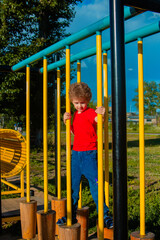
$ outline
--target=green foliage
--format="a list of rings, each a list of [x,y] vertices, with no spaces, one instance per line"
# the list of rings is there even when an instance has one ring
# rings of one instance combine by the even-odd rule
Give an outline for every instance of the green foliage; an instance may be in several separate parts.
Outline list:
[[[145,221],[146,231],[150,231],[155,233],[155,240],[159,240],[160,232],[160,193],[159,195],[160,187],[160,182],[159,178],[160,166],[159,162],[160,152],[160,136],[156,135],[146,134],[145,137]],[[131,232],[140,230],[140,200],[139,177],[139,138],[138,134],[128,134],[127,138],[128,144],[127,152],[128,178],[128,240]],[[40,151],[35,149],[31,151],[31,185],[37,186],[43,191],[44,184],[43,179],[43,155],[42,150]],[[91,195],[89,185],[87,180],[83,176],[82,187],[82,206],[89,206],[89,233],[93,233],[96,229],[96,225],[97,215],[96,207]],[[55,176],[55,156],[52,149],[52,151],[48,151],[48,175],[49,179],[48,184],[48,190],[51,195],[56,195]],[[61,169],[62,177],[61,175],[62,187],[62,197],[66,197],[66,152],[61,153]],[[110,170],[109,175],[110,180],[109,193],[110,198],[109,203],[110,214],[113,215],[113,186],[111,185],[112,181],[112,152],[110,149],[109,154],[109,166]],[[66,141],[65,140],[65,134],[61,136],[63,136],[62,142]],[[55,136],[51,135],[51,140]],[[4,188],[3,183],[2,186]]]
[[[95,109],[96,109],[97,103],[96,102],[92,100],[92,101],[89,102],[88,107]]]
[[[158,84],[154,81],[148,82],[144,81],[144,111],[145,115],[149,115],[151,116],[156,115],[156,110],[160,108],[160,84]],[[136,94],[134,98],[131,100],[135,102],[136,109],[137,107],[137,110],[139,106],[138,99],[138,89],[136,89],[135,92]]]
[[[145,203],[145,214],[146,218],[145,219],[145,223],[146,231],[150,231],[154,233],[155,233],[156,237],[155,239],[157,240],[159,239],[160,229],[160,199],[158,191],[156,194],[154,191],[150,191],[152,192],[150,194],[146,194]],[[135,190],[132,188],[130,188],[128,194],[128,209],[129,229],[129,234],[134,231],[140,230],[140,195],[139,190]]]
[[[157,194],[153,191],[152,191],[149,198],[146,199],[146,225],[148,229],[152,229],[153,232],[157,231],[157,236],[159,236],[160,232],[160,201],[159,195],[158,191]]]
[[[0,3],[0,50],[1,48],[0,57],[0,65],[12,66],[22,60],[30,56],[51,45],[67,36],[64,28],[68,27],[75,14],[74,8],[77,3],[82,1],[80,0],[71,0],[67,1],[63,0],[54,0],[50,1],[42,0],[41,1],[37,0],[22,1],[16,0],[2,0]],[[0,103],[1,113],[7,114],[14,117],[14,115],[18,119],[25,115],[26,108],[25,104],[26,100],[25,92],[26,86],[25,73],[12,73],[0,72],[0,87],[1,91],[0,98]],[[42,128],[42,87],[43,89],[42,76],[38,73],[31,72],[31,132],[38,134],[38,130]],[[48,74],[48,115],[50,116],[54,111],[54,74],[53,72]],[[32,64],[32,67],[38,68],[42,67],[42,61]],[[51,55],[48,59],[48,63],[53,62],[55,56]],[[64,71],[63,69],[61,73],[62,81],[62,90],[63,92]],[[50,124],[50,119],[53,123],[53,114],[51,118],[49,118],[49,126]],[[60,52],[58,56],[62,56],[64,52]]]
[[[138,132],[139,130],[139,124],[138,123],[130,122],[127,124],[127,131],[130,132]]]
[[[32,178],[32,184],[35,186],[43,186],[44,184],[44,182],[43,177],[35,176],[33,177]]]

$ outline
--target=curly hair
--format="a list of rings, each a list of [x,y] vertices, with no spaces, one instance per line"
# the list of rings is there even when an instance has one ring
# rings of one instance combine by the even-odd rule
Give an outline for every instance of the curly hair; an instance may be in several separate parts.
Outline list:
[[[84,98],[88,103],[91,100],[92,96],[91,90],[87,84],[83,82],[79,83],[75,83],[71,84],[70,88],[69,95],[71,102],[73,99],[74,98]]]

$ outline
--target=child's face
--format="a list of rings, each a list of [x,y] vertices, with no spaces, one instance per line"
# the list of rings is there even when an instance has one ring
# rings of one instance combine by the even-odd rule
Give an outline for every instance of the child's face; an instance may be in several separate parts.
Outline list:
[[[87,107],[88,102],[83,98],[74,98],[73,97],[72,102],[75,108],[78,112],[78,113],[82,113]]]

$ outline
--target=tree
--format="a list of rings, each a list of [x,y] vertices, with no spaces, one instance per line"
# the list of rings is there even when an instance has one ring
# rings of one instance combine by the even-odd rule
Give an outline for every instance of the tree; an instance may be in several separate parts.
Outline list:
[[[76,4],[83,0],[51,0],[53,1],[45,0],[30,0],[26,1],[12,0],[1,0],[0,3],[0,49],[1,47],[0,56],[0,65],[7,65],[11,66],[60,40],[67,36],[65,30],[69,25],[73,18],[75,13],[74,9]],[[0,102],[1,112],[15,117],[17,121],[25,115],[25,73],[0,73],[0,90],[1,88]],[[42,75],[35,73],[31,73],[31,115],[32,129],[35,132],[39,132],[42,127]],[[48,109],[49,115],[53,112],[54,98],[53,71],[48,76]],[[38,68],[42,67],[42,60],[37,63],[31,65]],[[49,62],[53,61],[54,56],[50,56],[47,61]]]
[[[156,110],[160,108],[160,84],[158,84],[154,81],[148,82],[144,81],[144,114],[147,115],[151,116],[156,115]],[[135,97],[131,100],[135,102],[136,109],[137,107],[137,110],[139,105],[138,102],[138,89],[135,90],[136,94]]]

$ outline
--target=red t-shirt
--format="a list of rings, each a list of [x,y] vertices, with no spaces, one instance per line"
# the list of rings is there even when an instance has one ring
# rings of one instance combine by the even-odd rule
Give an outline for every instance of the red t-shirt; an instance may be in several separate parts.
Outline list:
[[[86,110],[81,113],[78,113],[77,110],[74,114],[73,120],[72,131],[74,135],[73,150],[77,151],[81,151],[96,150],[97,148],[97,123],[95,122],[95,118],[97,115],[97,114],[94,109],[88,108]]]

